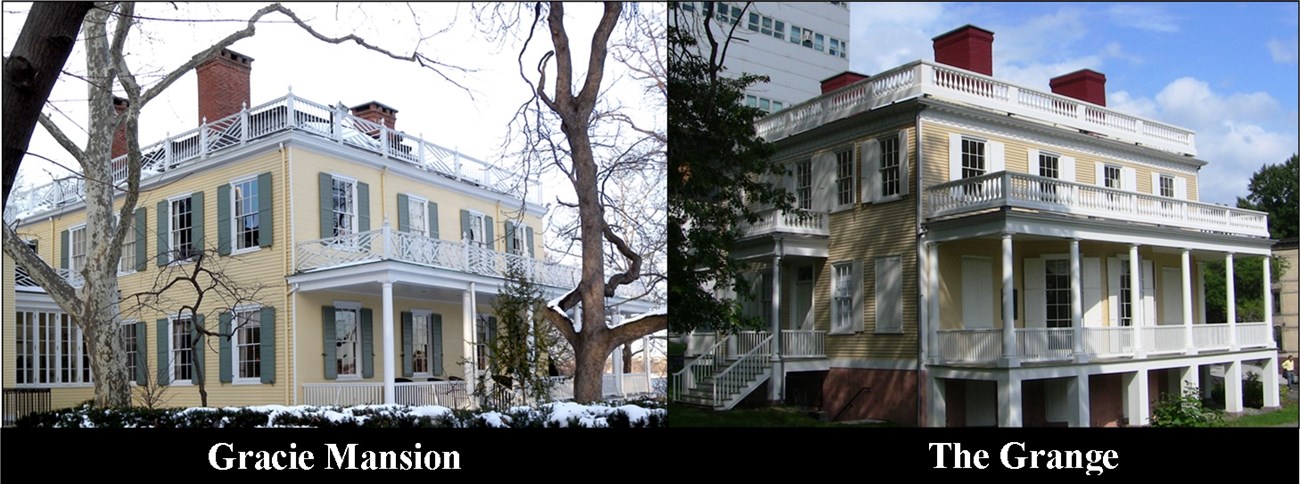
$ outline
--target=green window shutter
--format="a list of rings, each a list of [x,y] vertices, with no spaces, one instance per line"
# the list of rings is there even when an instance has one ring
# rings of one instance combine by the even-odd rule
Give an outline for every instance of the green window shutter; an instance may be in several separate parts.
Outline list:
[[[164,200],[157,203],[157,211],[156,218],[157,224],[156,228],[157,240],[156,244],[157,254],[157,266],[163,266],[170,262],[170,250],[168,238],[168,202]]]
[[[517,229],[514,222],[506,220],[504,224],[505,232],[505,239],[506,251],[510,252],[511,247],[509,245],[513,243],[515,232]]]
[[[439,232],[438,213],[437,204],[433,202],[428,202],[427,207],[428,213],[427,218],[429,238],[437,239],[439,238]]]
[[[169,330],[168,328],[169,320],[165,318],[157,320],[156,334],[157,338],[156,348],[157,364],[157,383],[160,385],[170,385],[170,360],[169,355],[170,345]]]
[[[525,226],[525,234],[526,232],[525,243],[526,243],[528,256],[531,258],[535,258],[534,232],[532,226]]]
[[[204,315],[200,314],[194,316],[194,323],[192,326],[192,341],[194,356],[194,360],[195,369],[193,375],[193,383],[198,384],[203,382],[206,371],[205,360],[206,362],[206,347],[204,343],[204,335],[198,331],[203,327]]]
[[[485,216],[484,219],[485,239],[486,247],[492,250],[496,250],[494,234],[494,223],[493,218],[489,216]]]
[[[362,308],[360,312],[361,325],[360,329],[361,333],[362,353],[362,374],[363,378],[370,378],[374,377],[374,348],[373,325],[373,311],[369,308]]]
[[[147,208],[138,208],[135,212],[134,218],[135,230],[135,241],[136,271],[143,271],[147,269]]]
[[[326,238],[334,237],[333,206],[333,179],[330,174],[322,172],[318,176],[320,204],[319,206],[320,238]]]
[[[262,383],[274,383],[275,379],[276,366],[275,362],[276,358],[275,350],[276,332],[275,308],[271,306],[265,306],[261,308],[260,323],[260,377]]]
[[[138,384],[144,384],[147,380],[147,325],[143,322],[134,323],[136,338],[136,355],[137,360],[136,369],[134,377]]]
[[[273,196],[274,190],[271,172],[259,174],[257,179],[258,187],[258,213],[259,247],[268,247],[272,246],[274,237],[274,209]]]
[[[413,376],[413,313],[404,311],[401,313],[402,349],[402,365],[403,363],[402,375],[408,377]]]
[[[403,232],[410,232],[409,211],[409,197],[405,194],[399,194],[397,196],[397,207],[398,231]]]
[[[232,356],[232,314],[229,312],[222,312],[219,316],[219,325],[218,329],[219,335],[219,374],[220,382],[225,383],[231,383],[233,379]]]
[[[471,221],[471,217],[470,213],[466,210],[462,209],[460,212],[461,218],[461,240],[468,240],[470,232]]]
[[[204,237],[204,193],[200,191],[192,194],[192,199],[191,203],[192,211],[192,239],[194,246],[194,250],[203,251],[207,248]]]
[[[371,230],[370,225],[370,212],[369,189],[368,184],[361,182],[356,183],[358,222],[358,232],[365,232]]]
[[[324,362],[324,379],[333,380],[337,379],[337,359],[336,355],[337,349],[335,321],[335,308],[332,306],[322,306],[322,313],[323,354]]]
[[[70,230],[63,230],[60,234],[60,268],[65,270],[69,268],[70,256]]]
[[[229,255],[231,252],[231,220],[232,215],[229,184],[222,184],[217,187],[217,209],[218,255]]]
[[[442,316],[439,314],[431,314],[432,357],[431,365],[434,375],[443,375],[443,350],[442,346],[443,342],[442,333]]]

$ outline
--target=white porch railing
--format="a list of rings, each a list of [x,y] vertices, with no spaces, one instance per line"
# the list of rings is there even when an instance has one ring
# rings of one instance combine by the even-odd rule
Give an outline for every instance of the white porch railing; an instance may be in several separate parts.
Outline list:
[[[781,233],[830,236],[828,213],[801,210],[792,212],[787,212],[773,209],[757,213],[758,219],[752,224],[742,223],[741,227],[746,236],[752,236]]]
[[[771,334],[763,331],[740,331],[733,338],[735,347],[733,354],[728,347],[728,356],[737,355],[742,355],[747,353],[757,346]]]
[[[540,181],[474,158],[425,140],[352,115],[345,106],[326,106],[290,94],[217,120],[209,120],[198,127],[142,147],[142,181],[194,164],[227,149],[243,146],[260,138],[286,130],[298,130],[347,146],[399,161],[427,172],[434,173],[493,191],[513,196],[524,196],[529,203],[540,203],[544,199]],[[69,178],[11,194],[4,213],[5,220],[10,222],[81,200],[84,193],[83,179]],[[121,183],[129,174],[125,155],[110,161],[114,184]]]
[[[727,338],[722,338],[696,358],[687,363],[680,371],[671,375],[671,382],[674,395],[681,395],[690,390],[694,390],[704,381],[720,369],[725,355],[725,347],[728,342]]]
[[[1226,324],[1201,324],[1199,325],[1193,325],[1193,336],[1194,344],[1197,349],[1210,350],[1230,349],[1230,327]]]
[[[1271,334],[1272,330],[1267,323],[1260,322],[1258,323],[1236,323],[1238,335],[1237,341],[1240,347],[1268,347],[1274,342]]]
[[[1143,327],[1142,340],[1143,347],[1147,354],[1164,354],[1185,352],[1186,346],[1186,329],[1181,325],[1166,325],[1164,326],[1151,326]]]
[[[500,252],[461,241],[444,240],[398,231],[386,225],[378,229],[347,235],[302,242],[298,244],[296,267],[299,272],[328,269],[381,260],[391,260],[494,277],[505,277],[509,267],[519,268],[539,284],[561,288],[577,287],[580,276],[580,268],[531,258],[525,256]],[[621,296],[632,297],[642,294],[645,286],[637,282],[619,287],[616,292]]]
[[[355,382],[353,383],[303,383],[304,396],[303,403],[308,405],[329,406],[327,405],[340,406],[369,405],[383,404],[383,382]]]
[[[1131,327],[1105,327],[1101,328],[1083,328],[1084,342],[1084,350],[1086,354],[1102,357],[1126,356],[1133,354],[1133,332]]]
[[[622,393],[625,395],[644,394],[653,392],[650,381],[649,375],[642,373],[624,373],[622,376]]]
[[[815,330],[811,331],[801,330],[781,330],[782,340],[780,349],[783,357],[792,358],[820,358],[825,357],[825,331]]]
[[[1066,360],[1073,357],[1073,328],[1023,328],[1016,330],[1018,349],[1018,354],[1021,360],[1026,362]]]
[[[1164,225],[1188,229],[1264,237],[1268,236],[1267,213],[1075,183],[1021,173],[1002,171],[927,187],[927,217],[939,217],[1002,207],[1009,207],[1101,217],[1119,220]]]
[[[718,339],[717,333],[713,332],[695,332],[686,335],[686,347],[685,356],[692,356],[701,354],[717,343]]]
[[[924,95],[967,103],[990,109],[1079,129],[1113,138],[1181,154],[1196,155],[1195,134],[1189,130],[1124,113],[1069,97],[1023,87],[959,68],[918,60],[898,67],[766,117],[755,123],[756,134],[771,142],[870,110]]]
[[[713,400],[715,407],[726,404],[734,405],[733,396],[741,395],[757,382],[763,374],[771,369],[772,364],[771,360],[773,337],[768,335],[726,369],[715,375]]]
[[[996,361],[1001,355],[1002,351],[1001,329],[971,329],[967,330],[938,330],[940,356],[943,361],[958,363],[988,363]]]

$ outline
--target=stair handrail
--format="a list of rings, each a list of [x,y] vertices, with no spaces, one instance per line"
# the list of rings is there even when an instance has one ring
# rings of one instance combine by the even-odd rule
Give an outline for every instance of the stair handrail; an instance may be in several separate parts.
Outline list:
[[[720,394],[720,389],[727,385],[727,378],[737,367],[746,370],[755,370],[754,375],[742,376],[746,383],[761,371],[771,366],[769,358],[771,354],[771,342],[776,335],[770,334],[724,370],[715,374],[713,389],[714,396],[713,401],[714,407],[719,406],[723,395],[730,397],[731,391]],[[765,358],[755,358],[758,354]],[[757,365],[753,364],[757,360]]]
[[[718,338],[718,340],[709,349],[685,365],[681,371],[672,374],[672,382],[675,396],[680,397],[684,390],[694,389],[696,385],[693,367],[705,359],[709,358],[714,367],[718,366],[716,355],[718,348],[728,343],[728,337]],[[683,378],[683,373],[686,381],[685,388],[682,388]]]

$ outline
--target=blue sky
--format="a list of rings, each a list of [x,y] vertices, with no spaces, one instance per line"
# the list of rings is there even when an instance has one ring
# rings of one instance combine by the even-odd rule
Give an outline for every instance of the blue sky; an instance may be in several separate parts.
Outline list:
[[[1235,205],[1235,197],[1246,194],[1249,176],[1265,163],[1280,163],[1298,150],[1297,119],[1298,70],[1297,61],[1297,3],[859,3],[852,5],[851,70],[870,75],[916,59],[933,60],[932,37],[970,23],[994,32],[994,76],[1027,87],[1047,90],[1049,78],[1087,67],[1106,74],[1108,107],[1194,130],[1197,136],[1198,158],[1210,163],[1201,170],[1201,200]]]

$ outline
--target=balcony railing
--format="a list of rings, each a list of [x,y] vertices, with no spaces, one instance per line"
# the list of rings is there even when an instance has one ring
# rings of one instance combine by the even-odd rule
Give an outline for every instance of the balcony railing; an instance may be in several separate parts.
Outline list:
[[[1120,327],[1082,328],[1082,354],[1090,359],[1127,358],[1187,353],[1186,342],[1188,328],[1180,325],[1142,327],[1141,353],[1135,343],[1134,327]],[[937,331],[938,341],[935,355],[942,363],[987,365],[997,362],[1003,353],[1002,329],[960,329]],[[1017,356],[1021,362],[1038,362],[1069,361],[1075,357],[1073,328],[1015,328]],[[1190,327],[1195,351],[1222,351],[1232,349],[1231,328],[1228,324],[1195,324]],[[1237,323],[1237,348],[1269,348],[1274,344],[1267,323]]]
[[[509,268],[517,268],[536,283],[559,288],[576,288],[581,277],[579,267],[544,261],[520,255],[505,253],[461,241],[442,240],[394,230],[385,225],[379,229],[347,235],[298,243],[296,270],[300,272],[329,269],[382,260],[391,260],[492,277],[505,278]],[[635,297],[644,293],[644,286],[638,282],[620,286],[616,292],[622,297]]]
[[[351,115],[346,107],[322,105],[290,94],[217,120],[210,120],[196,128],[142,147],[142,181],[155,178],[167,172],[187,167],[228,149],[243,146],[252,141],[286,130],[297,130],[401,162],[427,172],[434,173],[500,193],[523,198],[532,203],[540,203],[543,199],[540,181],[474,158],[400,131]],[[84,179],[68,178],[48,184],[12,193],[5,209],[4,217],[7,222],[80,201],[84,195]],[[123,155],[110,161],[114,184],[121,184],[128,176],[127,156]]]
[[[1021,173],[1002,171],[936,185],[926,188],[927,202],[926,215],[932,218],[973,212],[1002,207],[1010,207],[1098,217],[1169,226],[1187,229],[1263,237],[1269,236],[1267,214],[1262,212],[1163,197],[1076,183]]]
[[[829,225],[827,213],[801,210],[789,212],[778,210],[766,210],[758,214],[758,220],[752,224],[741,224],[746,236],[754,236],[778,233],[829,236]]]
[[[771,142],[867,111],[892,104],[898,101],[925,95],[962,102],[1027,118],[1032,118],[1176,153],[1196,155],[1194,132],[1182,128],[1122,113],[1111,109],[1064,96],[1022,87],[980,74],[949,66],[917,60],[761,119],[756,124],[756,133]]]

